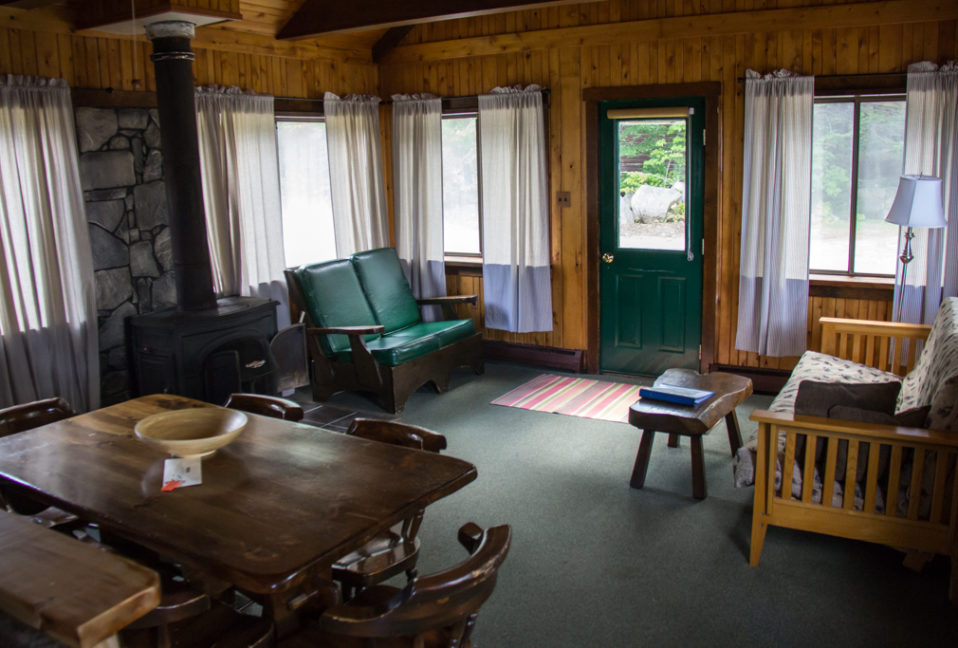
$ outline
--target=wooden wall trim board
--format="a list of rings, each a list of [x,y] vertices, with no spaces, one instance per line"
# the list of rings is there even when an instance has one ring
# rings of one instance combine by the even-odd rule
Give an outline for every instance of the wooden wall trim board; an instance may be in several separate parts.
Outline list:
[[[385,61],[397,63],[492,55],[573,45],[610,45],[626,42],[721,36],[787,31],[795,29],[854,28],[927,22],[929,20],[952,20],[958,18],[958,3],[946,0],[893,0],[889,1],[774,9],[760,9],[664,18],[510,33],[399,46],[386,55]]]
[[[721,115],[722,82],[697,82],[674,84],[659,84],[648,86],[610,86],[585,88],[582,93],[585,104],[587,167],[587,262],[590,269],[598,269],[600,250],[599,222],[600,214],[598,142],[599,102],[607,100],[682,97],[705,97],[705,129],[715,135],[706,138],[705,148],[704,223],[705,250],[703,272],[701,339],[702,350],[700,369],[707,367],[713,362],[715,351],[716,323],[716,304],[719,298],[718,271],[718,247],[720,172],[720,164],[722,157],[722,140],[717,137]],[[598,272],[592,272],[587,289],[588,307],[586,370],[595,373],[599,371],[600,341],[600,298]]]

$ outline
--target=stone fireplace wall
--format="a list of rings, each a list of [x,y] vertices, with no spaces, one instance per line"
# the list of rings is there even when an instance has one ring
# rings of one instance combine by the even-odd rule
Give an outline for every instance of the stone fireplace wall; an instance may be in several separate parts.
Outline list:
[[[130,383],[125,320],[132,315],[143,314],[174,306],[176,298],[172,272],[172,257],[160,143],[159,119],[156,109],[78,107],[76,113],[80,175],[84,195],[95,269],[101,369],[102,404],[107,405],[130,398]]]

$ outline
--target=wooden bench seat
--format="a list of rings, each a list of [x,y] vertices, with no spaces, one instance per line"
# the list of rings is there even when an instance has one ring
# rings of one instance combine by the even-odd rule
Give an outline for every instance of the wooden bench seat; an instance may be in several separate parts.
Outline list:
[[[160,601],[160,585],[157,573],[132,561],[34,523],[27,518],[0,512],[0,611],[71,646],[82,648],[94,646],[112,637],[118,630],[147,613]]]

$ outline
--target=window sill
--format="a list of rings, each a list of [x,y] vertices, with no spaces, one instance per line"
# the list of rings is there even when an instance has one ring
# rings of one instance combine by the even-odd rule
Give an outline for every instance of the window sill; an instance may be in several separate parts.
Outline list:
[[[447,271],[481,271],[482,265],[482,257],[468,256],[445,255],[444,260],[445,266]]]

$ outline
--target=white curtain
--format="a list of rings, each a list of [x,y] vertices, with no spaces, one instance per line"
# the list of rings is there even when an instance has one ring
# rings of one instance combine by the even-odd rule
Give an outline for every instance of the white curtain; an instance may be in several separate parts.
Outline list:
[[[902,321],[930,324],[934,319],[943,297],[958,296],[958,162],[958,67],[953,61],[939,69],[933,62],[923,62],[908,66],[906,106],[906,120],[903,173],[931,175],[942,178],[943,206],[948,225],[945,229],[914,228],[915,237],[912,242],[913,260],[908,264],[907,285],[903,290]],[[894,304],[898,304],[901,296],[901,264],[899,264]]]
[[[414,295],[418,297],[436,297],[446,295],[444,259],[441,117],[442,111],[441,99],[430,95],[393,95],[393,119],[394,199],[396,223],[396,247]],[[425,319],[438,319],[438,312],[424,312]]]
[[[100,407],[98,340],[93,263],[79,174],[73,109],[68,86],[63,80],[0,76],[0,408],[58,395],[80,412]]]
[[[248,295],[272,299],[280,303],[277,309],[278,327],[283,328],[289,324],[288,299],[283,271],[285,264],[281,223],[279,177],[274,114],[272,97],[246,93],[237,88],[196,88],[195,97],[204,201],[216,293],[220,295]]]
[[[324,94],[324,112],[326,123],[332,205],[337,256],[344,257],[358,251],[388,246],[389,242],[383,175],[378,107],[380,98],[372,96],[350,95],[342,99],[332,93]]]
[[[763,77],[749,69],[746,74],[742,214],[738,319],[736,349],[777,357],[799,355],[805,350],[807,342],[808,264],[814,77],[797,77],[784,69]]]
[[[481,157],[481,192],[483,248],[483,286],[486,327],[516,332],[551,331],[553,327],[551,295],[548,188],[546,174],[546,144],[542,95],[540,86],[531,85],[524,88],[495,88],[490,95],[479,95],[479,134]]]

